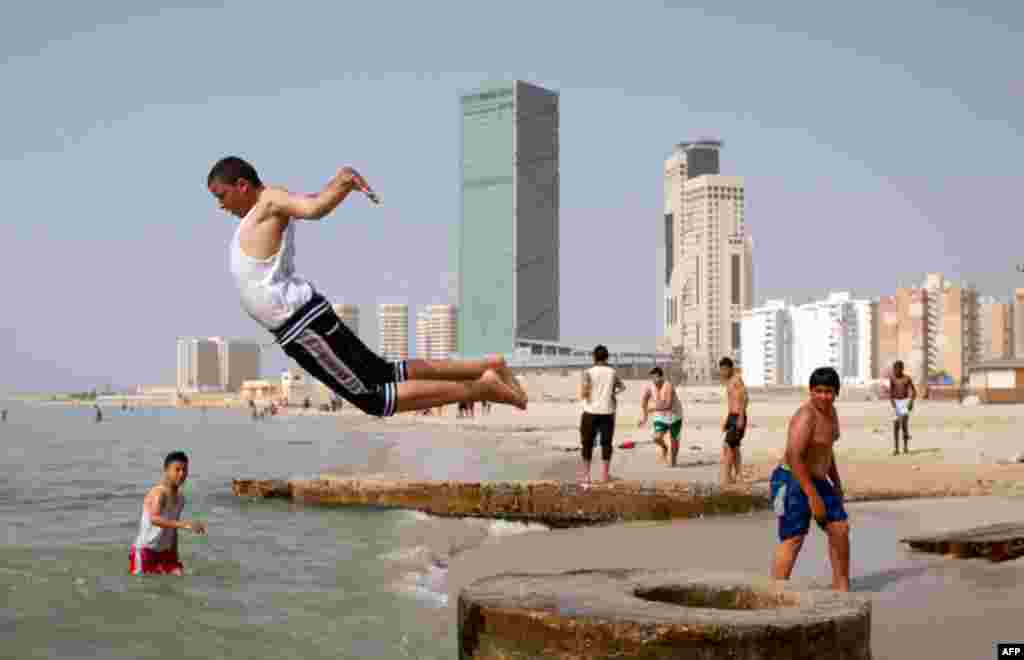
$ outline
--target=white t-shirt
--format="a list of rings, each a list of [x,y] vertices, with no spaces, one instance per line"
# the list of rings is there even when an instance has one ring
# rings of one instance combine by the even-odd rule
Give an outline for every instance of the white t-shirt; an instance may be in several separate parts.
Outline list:
[[[616,410],[616,387],[624,388],[613,367],[606,365],[596,365],[583,372],[582,379],[584,384],[590,383],[590,396],[583,400],[583,411],[592,414],[614,414]]]

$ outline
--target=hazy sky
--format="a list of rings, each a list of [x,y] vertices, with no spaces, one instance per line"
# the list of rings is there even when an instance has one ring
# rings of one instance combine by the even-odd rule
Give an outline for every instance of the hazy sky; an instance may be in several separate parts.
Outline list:
[[[459,93],[490,79],[524,79],[560,91],[562,338],[652,345],[661,324],[656,247],[662,226],[662,162],[677,141],[704,135],[724,138],[723,173],[746,176],[749,226],[755,238],[755,298],[818,295],[832,289],[877,296],[934,270],[975,281],[986,293],[1004,295],[1024,277],[1018,274],[1024,143],[1024,3],[978,1],[970,11],[942,3],[713,2],[705,9],[676,3],[485,2],[252,3],[179,3],[171,10],[140,0],[76,3],[24,2],[0,24],[2,103],[0,177],[3,181],[0,274],[5,300],[0,332],[0,388],[33,389],[173,382],[177,335],[267,336],[241,311],[229,271],[227,247],[236,221],[218,212],[204,182],[210,164],[230,152],[252,160],[265,180],[305,191],[317,191],[341,164],[356,165],[383,195],[381,209],[355,197],[322,223],[303,224],[298,234],[299,269],[333,300],[363,304],[364,326],[374,325],[373,304],[406,300],[412,307],[446,300],[449,232],[458,215]],[[586,273],[592,253],[614,250],[618,269]],[[364,335],[376,348],[376,330]]]

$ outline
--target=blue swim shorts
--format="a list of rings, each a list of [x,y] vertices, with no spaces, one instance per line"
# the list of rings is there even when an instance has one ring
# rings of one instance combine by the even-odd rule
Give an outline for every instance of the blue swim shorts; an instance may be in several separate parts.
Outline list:
[[[806,535],[809,531],[812,514],[808,499],[795,476],[788,468],[780,465],[772,472],[770,484],[773,507],[779,521],[779,540],[784,541],[790,538]],[[818,494],[822,499],[825,506],[827,523],[847,520],[848,516],[841,497],[829,480],[812,479],[813,484]]]

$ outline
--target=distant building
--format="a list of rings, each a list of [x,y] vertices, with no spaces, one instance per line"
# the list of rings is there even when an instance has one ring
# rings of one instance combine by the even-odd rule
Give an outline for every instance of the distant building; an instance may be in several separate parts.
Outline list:
[[[177,389],[182,392],[215,391],[222,390],[219,363],[219,348],[216,342],[205,339],[192,337],[177,339]]]
[[[744,312],[752,307],[753,294],[752,241],[746,225],[744,183],[742,177],[724,176],[719,173],[719,154],[722,142],[712,140],[679,144],[664,164],[664,254],[665,258],[664,289],[664,333],[685,356],[683,368],[687,381],[706,382],[716,378],[718,361],[725,355],[740,359],[741,327]]]
[[[1013,355],[1013,304],[1000,301],[992,297],[979,298],[979,329],[981,337],[979,362],[1011,359]]]
[[[929,330],[932,334],[929,344],[928,376],[930,381],[943,374],[957,384],[963,382],[967,374],[967,365],[978,362],[981,352],[982,337],[980,331],[978,293],[972,286],[954,284],[946,280],[941,273],[931,273],[926,276],[924,287],[928,292],[929,299],[928,304]]]
[[[1024,288],[1019,288],[1014,291],[1012,329],[1013,327],[1013,356],[1019,359],[1024,359]]]
[[[409,309],[407,304],[380,304],[379,309],[379,354],[387,360],[403,360],[409,358]]]
[[[744,382],[749,386],[758,387],[789,384],[792,380],[792,351],[790,315],[784,302],[780,300],[767,300],[764,306],[746,310],[743,315],[741,329],[741,350]]]
[[[429,359],[431,350],[430,321],[428,310],[421,310],[417,313],[416,326],[416,348],[415,357],[423,359]]]
[[[334,311],[339,318],[355,335],[359,336],[359,323],[360,319],[359,306],[352,304],[336,304],[332,306]]]
[[[559,93],[518,80],[486,85],[460,97],[461,123],[461,212],[455,248],[458,278],[456,289],[459,309],[457,345],[467,358],[514,351],[517,340],[557,341],[560,336],[559,201]]]
[[[219,374],[220,384],[225,392],[239,392],[243,383],[250,380],[259,380],[261,373],[261,363],[262,347],[258,342],[232,339],[215,338],[218,348]]]

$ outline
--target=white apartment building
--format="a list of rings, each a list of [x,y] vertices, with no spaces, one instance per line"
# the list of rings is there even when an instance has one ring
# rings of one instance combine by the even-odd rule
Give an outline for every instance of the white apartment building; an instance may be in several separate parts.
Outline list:
[[[430,359],[431,347],[430,318],[429,312],[424,309],[417,312],[416,327],[416,348],[415,357],[423,359]]]
[[[780,300],[767,300],[764,306],[746,310],[743,315],[741,329],[741,356],[744,382],[749,386],[759,387],[788,384],[791,382],[792,363],[791,354],[792,347],[790,339],[790,317],[785,302]]]
[[[829,293],[826,299],[795,306],[787,306],[783,301],[773,300],[744,314],[742,333],[743,372],[745,381],[752,386],[781,385],[806,385],[815,369],[826,365],[835,368],[844,384],[864,384],[877,378],[877,304],[871,301],[853,299],[849,293]]]
[[[437,304],[427,306],[417,313],[416,330],[416,355],[421,358],[428,359],[448,359],[457,353],[458,321],[457,306],[449,304]]]
[[[403,360],[409,358],[409,309],[407,304],[380,304],[379,309],[379,354],[387,360]]]
[[[742,312],[751,308],[753,291],[752,242],[745,221],[745,191],[742,177],[719,175],[719,152],[722,144],[716,140],[680,144],[664,166],[665,211],[664,228],[665,283],[664,288],[664,333],[674,348],[684,350],[683,370],[687,380],[701,382],[715,378],[718,360],[725,356],[740,358]]]

